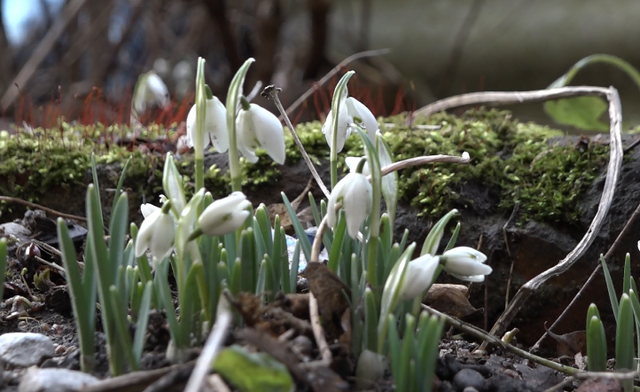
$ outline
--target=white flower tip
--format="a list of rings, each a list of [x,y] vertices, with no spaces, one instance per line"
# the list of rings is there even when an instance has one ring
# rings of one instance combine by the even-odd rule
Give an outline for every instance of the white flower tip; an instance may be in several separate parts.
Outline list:
[[[462,154],[462,158],[466,160],[470,160],[470,156],[468,152],[466,151],[465,150]]]

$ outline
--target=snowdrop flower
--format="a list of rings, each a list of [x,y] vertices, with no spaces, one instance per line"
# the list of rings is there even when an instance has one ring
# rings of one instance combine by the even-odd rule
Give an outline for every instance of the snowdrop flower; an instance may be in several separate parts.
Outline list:
[[[151,105],[156,104],[165,110],[170,105],[170,101],[168,89],[162,80],[153,70],[140,77],[136,86],[133,99],[133,107],[137,113],[141,113],[146,109],[147,105]]]
[[[217,151],[223,153],[227,151],[229,146],[226,119],[226,110],[224,105],[217,97],[213,96],[212,98],[206,100],[206,112],[204,126],[204,139],[201,144],[205,147],[210,143],[214,146]],[[192,148],[195,144],[196,132],[196,106],[194,103],[188,114],[186,122],[187,132],[187,145]]]
[[[443,260],[443,268],[451,275],[459,279],[474,282],[483,282],[486,276],[492,272],[492,268],[484,264],[487,259],[486,255],[472,248],[463,246],[454,248],[445,252],[441,257]]]
[[[372,187],[365,175],[358,173],[349,173],[337,183],[329,198],[327,210],[327,222],[330,227],[335,227],[337,220],[337,214],[335,210],[335,205],[341,201],[345,216],[347,225],[348,233],[351,238],[356,238],[360,227],[372,210]]]
[[[345,157],[345,162],[349,169],[350,173],[355,173],[360,160],[366,157]],[[363,175],[368,176],[371,174],[368,162],[365,162],[364,167],[363,165],[362,173]]]
[[[364,127],[371,141],[375,143],[375,133],[378,129],[377,121],[375,117],[367,107],[353,97],[347,97],[341,101],[339,105],[337,147],[337,152],[340,152],[343,148],[346,140],[349,136],[351,132],[351,124],[355,122]],[[328,145],[332,148],[331,132],[333,123],[332,112],[330,110],[321,130],[325,135]]]
[[[199,229],[196,231],[211,236],[221,236],[233,232],[242,226],[250,214],[247,210],[251,205],[242,192],[234,192],[226,198],[217,200],[212,203],[203,211],[198,220]],[[192,234],[191,239],[196,238]]]
[[[439,264],[439,257],[426,254],[415,259],[408,263],[405,279],[404,283],[400,290],[400,295],[399,300],[404,301],[415,298],[423,293],[426,289],[430,287],[434,279],[434,275]]]
[[[280,121],[274,114],[258,105],[245,102],[236,119],[238,146],[238,150],[250,163],[255,163],[259,160],[255,154],[255,148],[263,148],[275,162],[281,165],[284,164],[286,156],[285,149],[283,127]]]
[[[149,248],[154,259],[157,263],[162,260],[172,252],[175,233],[175,223],[173,217],[170,215],[168,207],[166,210],[153,206],[147,205],[145,208],[141,206],[141,210],[149,212],[151,211],[150,215],[146,216],[140,227],[136,240],[135,249],[135,253],[136,257],[141,257],[145,252]]]
[[[145,203],[140,206],[141,212],[143,216],[146,219],[156,211],[161,209],[158,207],[150,203]]]

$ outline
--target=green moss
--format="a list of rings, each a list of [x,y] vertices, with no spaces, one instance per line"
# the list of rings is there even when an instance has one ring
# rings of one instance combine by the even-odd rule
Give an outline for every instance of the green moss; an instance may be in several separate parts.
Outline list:
[[[574,145],[563,146],[550,140],[563,133],[543,126],[513,120],[507,111],[477,109],[458,117],[442,113],[417,121],[409,128],[404,115],[387,118],[383,122],[394,124],[383,133],[397,160],[423,155],[448,154],[459,155],[464,151],[468,151],[473,161],[470,165],[440,164],[405,169],[400,174],[401,200],[418,208],[421,216],[437,217],[454,207],[469,207],[478,197],[472,197],[472,190],[480,189],[488,201],[490,211],[509,211],[519,202],[522,220],[534,217],[539,221],[572,223],[578,219],[578,199],[608,160],[608,147],[597,144],[578,149]],[[63,124],[62,131],[37,129],[32,136],[23,132],[19,136],[0,133],[0,193],[34,201],[53,187],[69,187],[84,183],[92,152],[96,152],[98,163],[112,163],[132,158],[127,175],[135,192],[146,196],[147,200],[161,192],[162,169],[164,158],[160,153],[144,152],[130,144],[120,146],[113,142],[131,132],[127,127],[75,126]],[[257,164],[242,163],[243,187],[254,190],[266,185],[276,183],[280,178],[279,167],[262,152]],[[319,122],[298,125],[297,131],[306,149],[317,163],[328,158],[329,152]],[[205,185],[217,198],[230,192],[228,173],[213,165],[205,174]],[[362,144],[357,136],[352,136],[346,142],[344,151],[339,155],[340,165],[344,169],[344,156],[363,156]],[[302,157],[287,132],[286,143],[287,163],[295,163]],[[187,182],[193,178],[191,156],[186,154],[179,166]],[[157,138],[174,132],[153,126],[146,130],[140,138]],[[426,129],[425,125],[440,125],[440,130]]]

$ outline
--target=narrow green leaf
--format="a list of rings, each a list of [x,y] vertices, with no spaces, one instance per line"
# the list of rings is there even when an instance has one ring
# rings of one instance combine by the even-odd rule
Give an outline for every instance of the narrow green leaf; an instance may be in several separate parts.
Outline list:
[[[604,328],[602,323],[598,317],[594,315],[588,322],[587,343],[588,367],[589,371],[599,372],[606,371],[606,340]]]
[[[624,369],[629,370],[633,369],[633,360],[635,356],[634,349],[634,344],[633,312],[631,302],[628,294],[624,293],[621,297],[618,311],[616,335],[616,368],[620,370]]]
[[[615,287],[612,280],[608,267],[603,255],[600,255],[600,259],[609,297],[613,312],[617,322],[618,312],[618,307],[619,307],[616,293],[615,292]]]
[[[111,211],[115,211],[116,204],[119,199],[124,182],[124,180],[126,176],[126,172],[131,161],[132,157],[130,156],[125,163],[121,171],[121,175],[120,176],[116,187],[114,199],[113,199]]]
[[[311,253],[311,245],[307,236],[301,223],[297,217],[296,213],[284,192],[281,192],[281,195],[286,208],[289,215],[297,237],[306,260],[309,261]]]
[[[3,272],[0,278],[0,301],[2,301],[3,297],[4,284],[6,267],[7,263],[7,245],[6,238],[2,237],[4,238],[0,238],[0,272]],[[58,235],[60,239],[60,232]],[[60,225],[60,223],[57,224]],[[66,229],[66,223],[65,226]],[[64,225],[64,220],[63,223]],[[67,236],[68,238],[68,233]]]
[[[377,348],[377,334],[378,314],[374,295],[371,289],[367,287],[364,292],[365,312],[365,349],[367,349],[375,352]]]
[[[394,311],[399,298],[401,288],[405,281],[405,277],[408,264],[415,248],[415,243],[412,243],[400,257],[391,271],[384,286],[381,302],[380,322],[378,328],[378,353],[382,353],[382,345],[383,337],[387,335],[385,330],[387,326],[386,320],[388,315],[392,314]]]
[[[410,376],[410,362],[412,358],[412,354],[414,349],[415,325],[415,317],[409,314],[405,314],[406,325],[405,330],[403,335],[403,339],[400,360],[400,376],[398,379],[394,378],[394,381],[397,391],[409,391],[411,383],[416,382]]]
[[[458,214],[458,210],[453,209],[440,219],[432,228],[424,241],[420,255],[430,254],[435,255],[437,251],[446,226],[451,219]]]
[[[139,363],[141,360],[147,327],[148,325],[149,313],[151,305],[151,299],[153,291],[153,282],[149,281],[144,286],[144,292],[140,304],[137,322],[136,325],[136,329],[133,342],[133,352],[136,359]]]
[[[110,293],[110,300],[112,304],[112,308],[114,309],[113,315],[115,319],[117,334],[120,340],[119,344],[123,346],[125,355],[132,371],[139,370],[140,364],[133,353],[133,349],[127,321],[125,316],[126,308],[120,300],[121,299],[121,295],[115,285],[109,287]]]
[[[455,247],[456,242],[460,232],[461,226],[460,222],[458,222],[450,239],[445,248],[445,252]]]
[[[342,247],[344,240],[346,236],[346,220],[344,212],[341,208],[338,214],[337,226],[334,231],[333,247],[329,255],[328,268],[332,271],[338,273],[338,268],[342,259]]]
[[[299,239],[295,244],[290,270],[290,280],[289,285],[290,283],[289,292],[291,293],[295,293],[297,288],[297,280],[300,257],[300,249],[301,247]]]
[[[625,258],[625,262],[623,271],[623,287],[622,292],[625,293],[629,293],[631,277],[630,266],[630,255],[631,254],[627,253]]]

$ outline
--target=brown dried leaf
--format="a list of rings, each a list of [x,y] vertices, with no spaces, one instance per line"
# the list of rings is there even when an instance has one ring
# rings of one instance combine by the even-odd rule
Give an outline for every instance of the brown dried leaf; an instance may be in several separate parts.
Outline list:
[[[317,299],[320,316],[322,317],[322,324],[328,335],[334,338],[338,338],[343,332],[341,324],[341,318],[344,313],[349,307],[347,299],[351,297],[351,292],[349,287],[333,272],[323,263],[311,262],[307,266],[302,275],[307,278],[309,289]]]
[[[433,284],[423,299],[423,303],[437,310],[457,318],[462,318],[477,311],[470,303],[468,299],[468,289],[465,285],[449,284]]]

